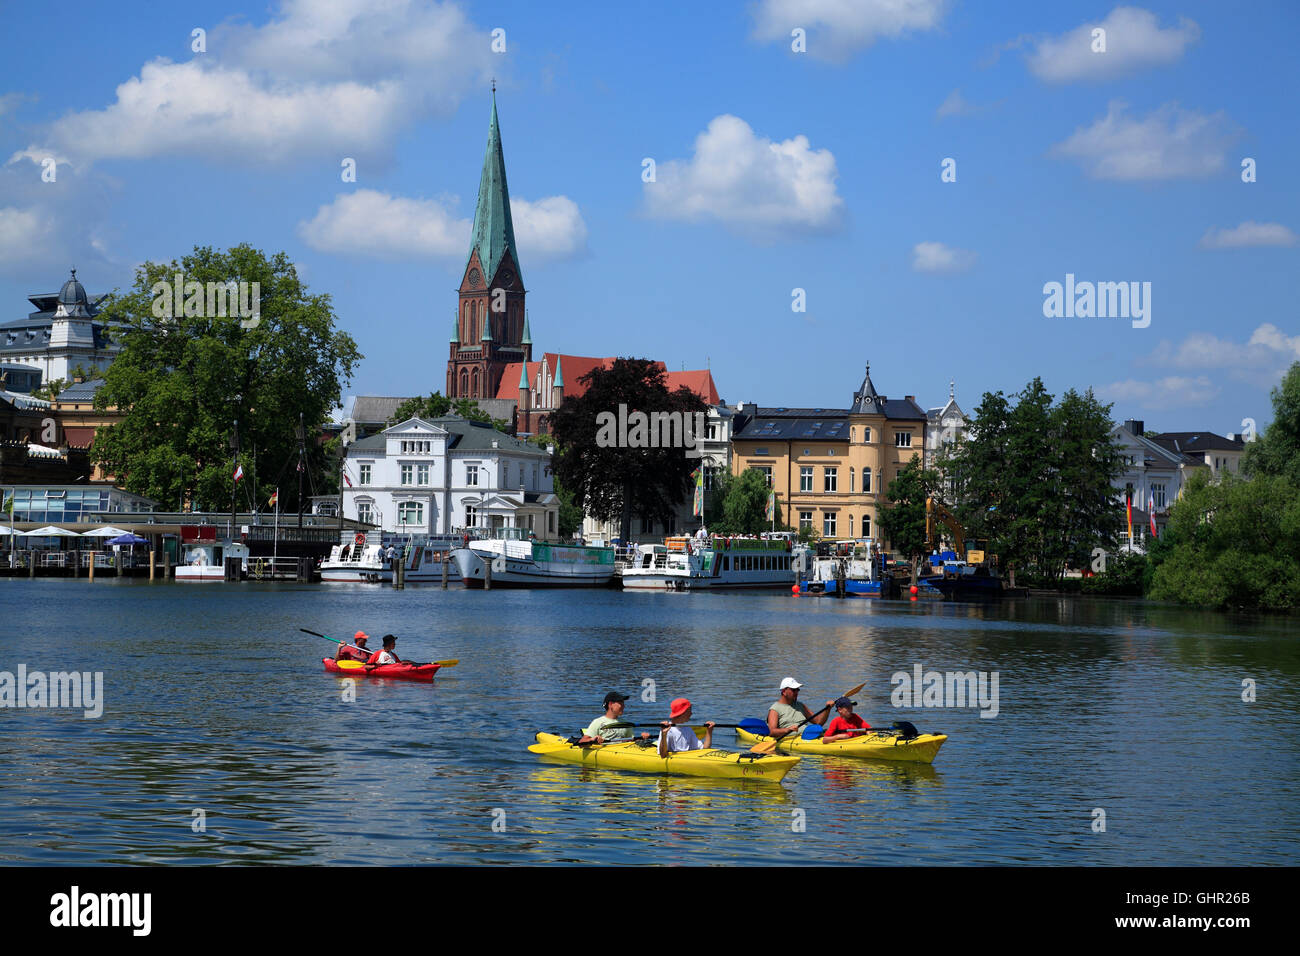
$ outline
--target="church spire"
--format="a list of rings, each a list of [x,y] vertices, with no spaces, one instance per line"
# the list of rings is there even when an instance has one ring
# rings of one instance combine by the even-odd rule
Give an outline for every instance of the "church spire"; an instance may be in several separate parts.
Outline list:
[[[452,335],[450,339],[450,344],[459,344],[459,324],[458,317],[454,309],[453,312],[453,324]]]
[[[495,95],[493,91],[488,141],[475,212],[471,253],[476,249],[484,272],[483,281],[491,283],[505,255],[509,253],[517,272],[520,267],[513,228]]]
[[[879,397],[870,378],[870,367],[868,362],[865,369],[863,382],[854,396],[854,401],[850,412],[861,414],[880,414],[884,410],[879,407]]]

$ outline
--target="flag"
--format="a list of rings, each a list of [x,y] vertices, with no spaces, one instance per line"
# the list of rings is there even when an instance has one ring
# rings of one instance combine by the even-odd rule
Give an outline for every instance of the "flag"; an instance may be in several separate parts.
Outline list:
[[[1150,514],[1150,524],[1152,537],[1157,537],[1158,535],[1154,513],[1154,510]]]
[[[301,460],[297,463],[296,470],[296,471],[301,473],[303,470],[303,468]]]
[[[775,494],[773,490],[769,492],[766,505],[765,518],[769,521],[774,521],[775,505]]]
[[[278,502],[278,489],[273,493],[268,502],[268,506],[273,508],[277,506]]]
[[[353,484],[347,472],[345,466],[341,470],[342,476],[344,481],[349,488],[353,487]]]
[[[1126,506],[1127,518],[1128,536],[1131,542],[1133,534],[1132,509],[1132,500],[1131,495],[1126,495]]]
[[[243,475],[242,465],[237,462],[233,476],[234,481],[237,483],[242,479]]]
[[[693,511],[693,515],[697,517],[702,517],[703,507],[703,467],[699,467],[691,474],[694,480]]]

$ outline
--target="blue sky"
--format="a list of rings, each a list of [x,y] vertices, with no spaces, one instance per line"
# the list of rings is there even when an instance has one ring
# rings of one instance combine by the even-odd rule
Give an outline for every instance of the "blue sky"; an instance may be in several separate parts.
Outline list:
[[[1300,6],[1193,3],[1091,4],[765,0],[753,4],[439,3],[302,0],[264,5],[7,4],[2,16],[10,38],[0,75],[0,293],[9,320],[26,314],[28,293],[55,291],[72,263],[92,293],[127,286],[137,262],[178,257],[198,244],[287,250],[312,290],[326,292],[366,358],[349,393],[410,394],[444,388],[448,335],[485,145],[494,76],[535,351],[657,357],[674,369],[710,366],[724,399],[772,405],[846,406],[868,360],[879,392],[942,405],[951,377],[968,412],[985,390],[1017,390],[1038,374],[1054,394],[1094,386],[1119,418],[1145,418],[1149,429],[1241,432],[1243,419],[1271,420],[1268,392],[1300,351],[1294,282],[1300,225],[1294,98]],[[1079,281],[1151,283],[1150,326],[1135,329],[1128,318],[1045,318],[1043,286],[1070,273]],[[357,159],[357,182],[340,181],[343,158]],[[1257,181],[1241,182],[1242,158],[1255,159]],[[943,159],[956,160],[956,183],[939,179]],[[206,53],[191,52],[194,28],[206,29]],[[44,158],[55,158],[56,182],[40,181]],[[807,312],[792,312],[792,290],[805,289]],[[1093,52],[1092,28],[1106,30],[1106,52]],[[655,160],[656,182],[642,182],[643,159]],[[792,29],[803,29],[807,52],[793,52]],[[504,30],[505,53],[491,50],[496,28]]]

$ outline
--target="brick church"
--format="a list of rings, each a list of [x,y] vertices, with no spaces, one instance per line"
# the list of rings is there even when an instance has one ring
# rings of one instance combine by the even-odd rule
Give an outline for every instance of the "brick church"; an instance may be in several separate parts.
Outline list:
[[[515,240],[496,103],[493,95],[488,141],[476,206],[470,250],[458,294],[458,304],[450,341],[445,395],[453,399],[466,398],[485,400],[483,405],[501,407],[502,402],[514,403],[517,434],[547,433],[549,414],[568,396],[579,396],[585,389],[579,379],[595,367],[609,367],[615,359],[546,353],[535,362],[525,300],[526,294]],[[711,405],[722,404],[708,369],[666,373],[669,390],[685,385]]]

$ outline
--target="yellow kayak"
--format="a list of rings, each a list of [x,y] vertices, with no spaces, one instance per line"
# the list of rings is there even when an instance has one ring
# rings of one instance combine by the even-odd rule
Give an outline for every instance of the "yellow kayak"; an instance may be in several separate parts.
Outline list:
[[[848,739],[825,743],[820,739],[811,740],[795,739],[783,739],[778,745],[778,751],[789,751],[801,754],[915,762],[931,764],[946,739],[946,735],[924,734],[908,739],[893,729],[867,732]],[[750,744],[769,741],[771,737],[749,733],[742,729],[736,729],[737,738],[741,743]]]
[[[652,773],[673,774],[701,777],[771,781],[780,781],[801,758],[783,754],[762,755],[710,749],[673,753],[668,758],[660,758],[653,740],[648,747],[634,742],[597,745],[582,747],[568,743],[566,738],[551,734],[538,732],[536,736],[537,743],[529,746],[530,751],[551,758],[590,767],[608,768]]]

